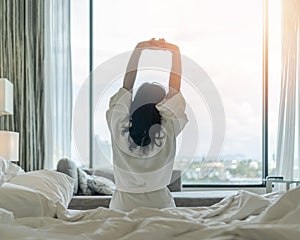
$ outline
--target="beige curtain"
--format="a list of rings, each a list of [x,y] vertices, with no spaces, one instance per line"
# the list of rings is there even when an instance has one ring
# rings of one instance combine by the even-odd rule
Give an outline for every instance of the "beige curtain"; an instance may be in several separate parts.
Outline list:
[[[278,128],[277,141],[276,166],[277,174],[283,176],[287,179],[298,178],[300,177],[300,172],[299,168],[300,164],[300,107],[300,57],[300,0],[282,0],[282,65],[281,88]],[[298,147],[298,153],[295,152]],[[295,162],[297,158],[299,162]]]

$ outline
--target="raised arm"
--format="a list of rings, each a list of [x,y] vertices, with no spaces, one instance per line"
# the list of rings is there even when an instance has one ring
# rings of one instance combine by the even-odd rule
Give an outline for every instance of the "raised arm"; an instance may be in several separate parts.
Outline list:
[[[133,88],[137,73],[137,69],[142,49],[143,48],[138,48],[138,44],[137,46],[134,50],[131,56],[127,66],[126,72],[123,83],[123,88],[127,89],[128,91],[132,91],[132,87]]]
[[[138,65],[142,50],[149,49],[158,49],[159,45],[158,40],[157,42],[154,38],[150,40],[138,43],[133,52],[128,63],[127,67],[126,72],[123,83],[123,88],[127,89],[128,91],[132,91],[134,84],[136,78]]]
[[[172,65],[170,74],[169,79],[169,91],[166,97],[166,98],[170,98],[176,94],[180,91],[181,83],[181,75],[182,71],[181,60],[181,56],[179,48],[175,45],[170,43],[165,42],[164,47],[165,48],[170,51],[171,51],[172,55]]]

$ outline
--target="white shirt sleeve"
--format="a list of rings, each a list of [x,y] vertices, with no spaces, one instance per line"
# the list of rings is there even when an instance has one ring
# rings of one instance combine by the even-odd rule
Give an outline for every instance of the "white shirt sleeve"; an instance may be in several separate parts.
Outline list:
[[[175,135],[176,136],[182,131],[188,121],[187,116],[185,113],[186,104],[185,100],[182,95],[180,91],[178,93],[169,99],[165,99],[161,102],[156,105],[156,107],[160,113],[162,117],[163,121],[165,119],[168,123],[168,121],[172,123]]]
[[[123,126],[124,124],[125,119],[128,123],[131,103],[132,95],[129,91],[124,88],[120,88],[118,92],[114,95],[111,98],[109,104],[109,108],[106,113],[106,118],[109,129],[112,131],[112,126],[115,128],[119,129],[118,126],[120,127],[121,123]]]

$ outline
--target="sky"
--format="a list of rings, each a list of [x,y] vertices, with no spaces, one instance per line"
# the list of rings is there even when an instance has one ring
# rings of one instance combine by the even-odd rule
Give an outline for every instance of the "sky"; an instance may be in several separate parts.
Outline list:
[[[162,38],[179,46],[182,54],[192,59],[205,70],[219,92],[224,105],[226,120],[226,136],[222,151],[223,155],[243,154],[247,158],[261,160],[262,122],[262,12],[262,0],[191,0],[187,1],[179,0],[160,1],[156,0],[142,2],[137,0],[120,1],[122,0],[102,1],[94,0],[94,62],[95,68],[112,57],[124,52],[132,50],[138,42],[149,39],[153,37]],[[74,99],[88,75],[88,1],[80,0],[72,0],[72,32]],[[280,0],[272,0],[270,4],[270,67],[269,71],[270,77],[270,119],[269,126],[270,152],[275,152],[280,72]],[[200,136],[200,144],[199,155],[205,155],[209,146],[212,130],[210,120],[210,115],[203,98],[192,89],[188,82],[183,80],[182,91],[189,106],[189,111],[197,116],[196,120]],[[108,106],[109,97],[121,86],[122,77],[106,90],[97,111],[96,122],[101,122],[102,124],[95,125],[96,132],[100,135],[102,140],[109,140],[110,136],[105,123],[104,114]],[[148,79],[150,74],[160,74],[162,81],[166,81],[168,75],[156,72],[148,73],[143,72],[138,76],[142,79]],[[87,137],[86,132],[88,128],[82,127],[82,135]],[[185,130],[192,132],[194,128]],[[82,115],[83,119],[87,116]]]

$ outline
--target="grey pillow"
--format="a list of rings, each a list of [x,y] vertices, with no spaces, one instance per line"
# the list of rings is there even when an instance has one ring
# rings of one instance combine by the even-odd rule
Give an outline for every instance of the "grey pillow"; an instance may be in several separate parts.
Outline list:
[[[78,169],[78,174],[79,190],[79,194],[86,195],[93,195],[94,193],[94,192],[88,185],[88,180],[92,178],[92,176],[87,174],[83,169],[79,168]]]
[[[92,176],[92,178],[89,178],[87,181],[88,185],[95,193],[107,195],[112,195],[114,192],[116,188],[115,184],[109,179],[104,177],[98,176]]]
[[[73,178],[75,181],[73,193],[76,194],[78,193],[78,176],[77,167],[75,163],[69,159],[65,158],[59,161],[57,167],[57,171],[64,173]]]
[[[107,195],[111,195],[114,193],[115,189],[116,188],[114,183],[110,179],[100,176],[96,176],[87,174],[83,169],[79,168],[78,169],[78,174],[79,188],[80,194],[85,195],[92,195],[96,194]]]

